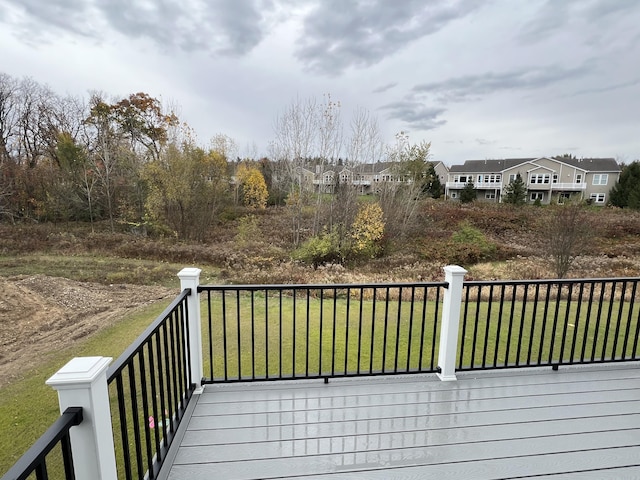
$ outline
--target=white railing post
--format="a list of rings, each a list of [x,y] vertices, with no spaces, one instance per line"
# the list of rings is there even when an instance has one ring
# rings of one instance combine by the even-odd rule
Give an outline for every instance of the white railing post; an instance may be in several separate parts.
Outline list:
[[[80,480],[117,480],[117,473],[106,371],[112,359],[107,357],[77,357],[70,361],[47,380],[46,384],[52,386],[58,393],[59,403],[61,414],[69,407],[83,407],[83,420],[80,425],[70,428],[70,438],[76,477]]]
[[[455,372],[460,315],[464,277],[467,272],[464,268],[454,265],[449,265],[444,267],[445,277],[445,281],[448,282],[448,287],[444,292],[438,359],[438,364],[440,371],[437,375],[443,381],[452,381],[457,380]]]
[[[196,393],[200,393],[202,389],[203,365],[203,354],[199,295],[197,290],[199,285],[199,278],[201,270],[197,268],[184,268],[178,274],[181,281],[181,291],[188,288],[192,290],[187,302],[188,308],[189,336],[188,340],[190,349],[190,365],[193,379],[196,386]]]

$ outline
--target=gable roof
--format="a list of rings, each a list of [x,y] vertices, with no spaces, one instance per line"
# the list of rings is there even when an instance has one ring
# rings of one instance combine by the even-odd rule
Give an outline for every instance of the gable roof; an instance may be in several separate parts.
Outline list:
[[[450,173],[499,173],[525,163],[531,163],[536,166],[535,160],[547,159],[563,163],[570,166],[581,169],[588,172],[618,172],[622,169],[613,158],[585,158],[581,159],[561,157],[533,157],[531,158],[520,158],[489,160],[467,160],[461,165],[452,165],[449,170]]]
[[[608,172],[617,172],[621,171],[621,168],[614,158],[581,158],[553,157],[552,159],[566,164],[581,169],[591,172],[597,172],[601,171]]]
[[[535,160],[535,158],[520,158],[518,159],[483,160],[467,160],[461,165],[453,165],[449,168],[450,173],[498,173],[510,168]]]

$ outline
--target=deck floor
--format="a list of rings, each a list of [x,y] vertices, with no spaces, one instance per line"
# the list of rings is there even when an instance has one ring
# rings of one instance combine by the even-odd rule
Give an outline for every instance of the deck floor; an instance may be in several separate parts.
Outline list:
[[[612,364],[595,367],[566,367],[554,372],[550,369],[512,370],[458,374],[458,382],[442,382],[434,375],[333,380],[328,384],[315,381],[207,386],[196,402],[179,447],[174,449],[171,467],[163,469],[163,477],[170,479],[236,479],[312,478],[317,480],[356,479],[497,479],[518,478],[609,479],[640,478],[640,365]]]

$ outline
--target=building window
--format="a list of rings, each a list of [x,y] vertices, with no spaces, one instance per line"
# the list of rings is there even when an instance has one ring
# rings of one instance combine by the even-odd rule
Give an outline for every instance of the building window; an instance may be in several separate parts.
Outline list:
[[[590,199],[591,199],[597,204],[604,204],[605,202],[605,194],[603,193],[593,193],[590,195]]]
[[[510,174],[509,177],[509,183],[510,183],[516,180],[517,176],[517,174]]]
[[[496,183],[501,181],[501,175],[499,174],[486,174],[484,175],[478,175],[477,178],[477,182],[480,183]]]
[[[582,183],[582,174],[576,174],[576,183]]]
[[[548,174],[531,174],[530,177],[530,183],[533,184],[549,184],[550,180],[550,175]]]
[[[487,192],[486,194],[485,192],[485,199],[494,199],[496,198],[496,194],[495,193],[491,193]]]
[[[565,201],[570,199],[571,197],[571,193],[567,192],[561,192],[558,197],[558,203],[560,204],[564,204]]]
[[[455,175],[454,178],[454,182],[457,183],[467,183],[468,179],[470,180],[472,178],[465,175]]]
[[[593,185],[607,185],[608,179],[608,174],[595,174],[593,177]]]
[[[554,184],[558,183],[558,174],[554,173],[552,177],[552,183],[554,183]]]
[[[542,201],[544,196],[543,192],[532,192],[530,196],[531,201],[535,201],[538,200]]]

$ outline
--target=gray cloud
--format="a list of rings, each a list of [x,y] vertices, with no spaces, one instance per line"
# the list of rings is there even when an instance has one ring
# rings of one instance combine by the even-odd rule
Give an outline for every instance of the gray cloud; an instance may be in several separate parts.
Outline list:
[[[631,81],[613,84],[602,87],[591,88],[578,91],[573,94],[568,96],[578,96],[596,94],[605,93],[635,86],[640,84],[640,78],[636,78]]]
[[[387,118],[399,120],[405,123],[412,128],[418,130],[429,130],[434,129],[445,124],[446,121],[438,118],[446,111],[444,108],[434,108],[425,106],[423,103],[415,100],[406,99],[404,100],[390,103],[382,106],[378,109],[388,111]]]
[[[392,82],[380,86],[371,91],[375,94],[379,93],[383,93],[397,86],[399,84],[396,82]]]
[[[501,73],[490,72],[479,75],[470,75],[453,78],[438,82],[434,82],[416,85],[413,89],[414,93],[432,96],[443,103],[454,102],[459,102],[476,98],[484,95],[513,90],[524,90],[542,88],[570,79],[583,76],[591,71],[591,67],[587,64],[573,68],[567,68],[556,66],[530,68]]]
[[[295,55],[311,72],[337,76],[350,66],[364,67],[373,65],[407,45],[421,38],[437,32],[448,24],[471,13],[482,6],[482,2],[432,0],[428,2],[421,0],[404,0],[400,2],[393,2],[385,0],[324,0],[317,3],[304,20],[304,30]]]
[[[155,0],[151,2],[140,0],[46,0],[7,0],[19,11],[23,12],[26,25],[19,26],[23,32],[33,31],[33,36],[38,36],[40,31],[47,30],[50,37],[59,35],[60,31],[104,41],[106,36],[105,31],[110,27],[127,37],[150,39],[163,49],[177,48],[188,51],[205,51],[224,56],[238,56],[246,54],[259,44],[267,33],[269,24],[268,17],[274,7],[272,0],[185,0],[178,2],[171,0]],[[51,31],[52,25],[58,31]]]
[[[581,33],[588,43],[592,43],[600,37],[604,26],[617,23],[619,19],[633,14],[637,16],[640,12],[640,3],[636,0],[564,0],[560,1],[554,0],[547,0],[538,10],[536,15],[528,22],[524,24],[518,38],[522,43],[531,43],[543,40],[556,33],[571,27],[575,22],[587,24],[573,30]]]

